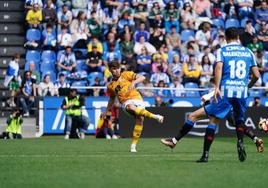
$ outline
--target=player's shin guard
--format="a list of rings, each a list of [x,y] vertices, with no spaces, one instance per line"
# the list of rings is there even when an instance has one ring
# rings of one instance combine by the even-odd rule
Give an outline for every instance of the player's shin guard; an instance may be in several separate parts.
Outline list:
[[[136,116],[143,116],[149,118],[154,118],[155,115],[154,114],[150,112],[145,109],[136,108],[135,111],[134,110]]]
[[[215,131],[217,127],[217,126],[213,124],[209,124],[207,128],[206,127],[206,131],[204,139],[203,151],[203,155],[202,156],[206,158],[208,158],[209,151],[212,143],[214,139]]]
[[[141,125],[136,124],[133,131],[133,137],[132,144],[135,144],[135,146],[138,142],[138,140],[140,136],[143,129],[143,126]]]
[[[183,126],[176,137],[174,138],[178,141],[187,134],[188,134],[188,133],[192,128],[194,126],[194,122],[188,119],[187,119],[184,124]]]

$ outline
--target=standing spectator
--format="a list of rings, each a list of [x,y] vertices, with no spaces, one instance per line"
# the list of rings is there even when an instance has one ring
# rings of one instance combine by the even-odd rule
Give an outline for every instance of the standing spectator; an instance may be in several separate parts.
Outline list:
[[[237,0],[239,8],[239,18],[240,20],[246,17],[249,17],[253,19],[254,18],[253,11],[253,0]]]
[[[88,73],[95,72],[102,72],[102,55],[101,53],[97,51],[97,46],[93,46],[92,49],[92,51],[87,54],[86,64],[87,66],[87,71]]]
[[[69,91],[70,85],[66,80],[65,75],[62,73],[60,73],[58,78],[59,79],[55,81],[54,85],[57,90],[56,93],[59,96],[64,96],[68,95],[67,92]]]
[[[97,36],[94,36],[93,34],[91,41],[88,43],[87,48],[88,53],[91,52],[92,52],[93,48],[93,46],[96,46],[97,47],[97,51],[102,54],[103,52],[103,48],[102,43],[98,40]]]
[[[144,36],[145,40],[145,42],[149,42],[148,41],[150,37],[150,33],[149,32],[145,30],[145,23],[143,22],[141,22],[139,26],[139,30],[137,30],[134,34],[134,38],[135,42],[139,42],[140,37],[143,36]]]
[[[67,27],[64,25],[62,25],[61,28],[61,33],[59,33],[57,37],[58,41],[57,39],[58,43],[58,49],[61,50],[65,49],[68,46],[72,46],[72,37],[70,33],[68,31]]]
[[[60,57],[60,59],[58,63],[58,72],[64,71],[65,72],[68,74],[74,71],[77,64],[76,59],[74,53],[72,53],[72,48],[69,46],[67,46],[65,50],[65,54],[64,52]]]
[[[86,48],[86,44],[84,44],[87,40],[87,38],[89,35],[88,27],[86,21],[86,15],[83,11],[79,11],[76,19],[73,20],[70,26],[70,32],[71,30],[73,44],[77,43],[79,42],[82,47],[82,48]],[[80,49],[80,46],[79,47]]]
[[[122,54],[122,63],[125,64],[133,64],[134,58],[134,42],[135,41],[131,40],[131,35],[129,33],[125,33],[124,35],[124,39],[121,43],[120,46],[120,50]]]
[[[184,29],[193,29],[194,31],[195,27],[195,21],[197,17],[197,16],[193,10],[191,5],[190,2],[186,2],[186,4],[185,2],[182,10],[181,13],[181,27]]]
[[[50,74],[46,74],[44,77],[43,81],[39,84],[38,89],[38,95],[43,97],[46,96],[53,96],[57,95],[57,91],[54,85],[51,81],[50,78]]]
[[[19,64],[20,58],[19,54],[15,53],[12,60],[9,64],[7,69],[5,77],[4,84],[5,87],[9,87],[9,90],[11,90],[11,97],[7,100],[7,104],[11,107],[15,107],[16,105],[14,100],[17,95],[19,91],[19,88],[21,84],[21,78],[19,74]]]
[[[80,139],[84,139],[85,138],[85,134],[88,128],[89,124],[89,120],[87,116],[82,115],[82,106],[85,106],[85,100],[84,98],[77,95],[77,90],[75,89],[71,89],[70,92],[69,96],[64,99],[61,106],[62,109],[65,110],[66,119],[65,120],[65,139],[69,139],[70,137],[71,132],[74,121],[76,125],[76,127],[74,127],[79,129],[79,133],[78,135]]]
[[[88,30],[89,28],[90,35],[94,35],[95,36],[100,37],[102,33],[102,24],[101,20],[99,20],[97,16],[96,11],[92,11],[91,13],[91,17],[87,20]]]
[[[211,26],[209,22],[204,22],[200,25],[201,29],[196,32],[195,38],[197,42],[197,43],[201,49],[205,46],[209,46],[210,45],[212,41],[211,34]]]
[[[264,49],[267,51],[268,51],[268,34],[267,23],[264,21],[262,21],[261,24],[261,28],[259,32],[258,33],[258,38],[263,44]]]
[[[199,84],[199,78],[201,73],[200,66],[196,61],[195,57],[194,55],[190,55],[189,58],[189,62],[183,64],[183,82],[184,84],[188,82],[193,82]]]
[[[193,7],[194,11],[198,14],[199,17],[206,17],[211,18],[210,7],[211,9],[211,4],[209,0],[195,0],[193,3]]]
[[[124,30],[124,26],[127,25],[129,26],[130,30],[133,30],[134,26],[134,24],[135,24],[133,20],[130,16],[128,12],[126,12],[128,11],[124,12],[120,20],[119,19],[117,30],[118,28],[119,33],[122,33]]]
[[[73,16],[72,17],[72,12],[69,10],[67,5],[65,3],[63,6],[62,4],[62,9],[58,11],[57,15],[58,21],[58,25],[62,27],[63,26],[65,26],[68,30],[69,28],[69,27],[72,22]],[[58,28],[60,28],[59,26]]]
[[[176,26],[172,25],[174,26],[171,26],[171,32],[166,35],[166,42],[169,50],[171,50],[180,51],[181,45],[181,43],[180,36],[176,30]]]
[[[185,93],[184,88],[184,86],[182,85],[179,77],[176,77],[172,80],[174,81],[170,84],[169,88],[173,88],[177,90],[172,90],[170,91],[173,98],[174,97],[183,97]]]
[[[183,74],[182,63],[180,62],[180,58],[178,54],[175,53],[173,56],[173,59],[172,64],[171,62],[168,66],[168,73],[171,77],[172,79],[176,77],[179,78],[181,78]]]
[[[143,97],[153,97],[155,95],[153,90],[151,89],[141,89],[139,90]],[[150,87],[150,88],[154,87],[153,85],[147,77],[146,78],[140,85],[139,83],[139,87]]]
[[[153,83],[154,86],[157,87],[160,80],[162,80],[165,84],[169,84],[170,82],[168,75],[164,72],[163,73],[163,68],[162,66],[158,66],[157,68],[157,72],[151,75],[150,82]]]
[[[237,3],[236,4],[235,0],[228,0],[228,4],[227,2],[224,6],[224,13],[226,14],[226,18],[236,18],[238,17],[238,13],[239,7]]]
[[[151,63],[152,59],[145,47],[144,46],[141,50],[141,54],[139,55],[137,55],[137,72],[145,72],[149,74],[151,71]]]
[[[44,32],[42,36],[43,46],[43,50],[56,50],[56,44],[57,42],[56,37],[52,31],[52,27],[50,23],[48,25],[47,23],[46,32]]]
[[[210,60],[208,55],[204,55],[202,58],[201,64],[201,68],[200,85],[202,87],[208,87],[210,83],[211,78],[213,73],[213,64]]]
[[[46,28],[46,24],[49,23],[53,26],[54,26],[56,22],[57,16],[56,10],[52,7],[53,3],[52,0],[47,0],[46,6],[42,11],[42,15],[43,19],[42,22],[45,23],[44,28]]]
[[[141,54],[141,50],[144,46],[146,48],[150,55],[151,54],[152,54],[156,52],[156,50],[154,46],[148,42],[146,42],[144,36],[140,36],[139,41],[140,42],[136,42],[134,46],[134,51],[137,55]]]
[[[261,7],[255,11],[254,16],[255,14],[255,20],[257,23],[256,22],[257,26],[256,24],[255,27],[258,31],[260,29],[261,21],[267,21],[268,19],[268,10],[267,1],[263,0],[261,3]]]
[[[40,9],[39,10],[39,6],[36,2],[34,5],[33,3],[33,9],[28,11],[26,16],[26,20],[29,26],[29,27],[34,28],[40,28],[40,24],[42,20],[42,13]]]
[[[30,71],[26,71],[24,74],[24,80],[22,83],[22,87],[21,91],[22,95],[20,98],[20,104],[22,105],[23,111],[23,116],[27,117],[28,116],[30,115],[30,110],[32,110],[32,106],[33,107],[36,95],[36,87],[35,83],[36,81],[31,77],[31,73]]]

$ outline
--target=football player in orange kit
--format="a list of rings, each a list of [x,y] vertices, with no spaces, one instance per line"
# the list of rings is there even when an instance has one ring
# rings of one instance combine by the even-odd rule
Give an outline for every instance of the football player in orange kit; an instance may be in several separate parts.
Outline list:
[[[145,105],[142,97],[135,87],[139,83],[143,82],[145,78],[144,76],[136,74],[131,71],[127,71],[121,72],[120,65],[117,61],[113,61],[108,65],[111,73],[113,77],[112,81],[108,84],[107,89],[108,93],[110,97],[105,113],[109,112],[113,105],[117,96],[123,108],[127,112],[135,117],[135,126],[133,132],[133,138],[130,150],[132,152],[137,152],[136,147],[143,128],[143,122],[145,117],[151,118],[156,120],[160,123],[163,123],[164,117],[160,115],[153,114],[145,109]]]

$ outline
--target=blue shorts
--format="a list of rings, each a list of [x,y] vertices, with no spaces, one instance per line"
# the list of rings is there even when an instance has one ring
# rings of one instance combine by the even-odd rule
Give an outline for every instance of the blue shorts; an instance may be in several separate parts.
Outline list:
[[[233,110],[235,121],[236,124],[245,122],[245,115],[247,108],[246,103],[246,99],[230,98],[224,98],[222,99],[218,98],[218,103],[211,102],[210,104],[205,106],[204,108],[207,115],[215,117],[219,119],[223,119]]]

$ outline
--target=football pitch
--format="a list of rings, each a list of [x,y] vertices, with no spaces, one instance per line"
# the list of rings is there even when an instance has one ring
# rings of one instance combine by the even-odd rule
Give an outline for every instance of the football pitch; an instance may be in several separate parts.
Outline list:
[[[138,153],[130,153],[129,148],[131,141],[130,139],[109,140],[97,140],[92,137],[88,137],[84,140],[64,140],[62,136],[48,136],[36,139],[10,140],[0,140],[0,187],[6,188],[11,187],[60,187],[104,187],[108,188],[113,187],[136,188],[149,187],[177,187],[181,188],[188,187],[257,187],[266,187],[268,184],[267,172],[268,174],[268,149],[262,154],[257,153],[255,146],[250,140],[246,138],[247,160],[242,163],[238,161],[235,138],[216,138],[214,143],[211,148],[210,159],[208,163],[199,164],[195,162],[201,155],[203,138],[186,138],[177,144],[176,148],[172,150],[163,146],[160,142],[160,139],[140,139],[138,147]],[[264,138],[265,144],[268,143],[268,138]]]

